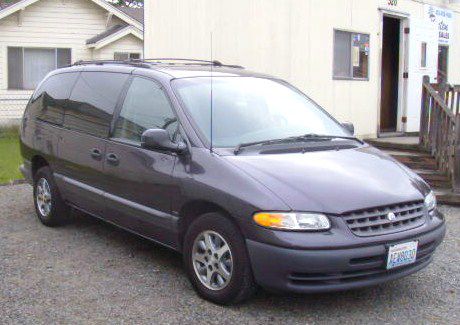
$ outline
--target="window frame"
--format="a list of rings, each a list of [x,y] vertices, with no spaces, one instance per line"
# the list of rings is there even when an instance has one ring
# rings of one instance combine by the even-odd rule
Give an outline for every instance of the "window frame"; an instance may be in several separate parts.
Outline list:
[[[118,102],[115,108],[112,119],[107,140],[116,143],[126,145],[137,148],[143,149],[140,143],[127,139],[114,137],[114,133],[117,121],[120,116],[127,95],[132,83],[135,78],[139,78],[147,80],[155,83],[164,94],[166,97],[174,115],[176,116],[178,125],[178,131],[186,144],[190,143],[188,138],[184,131],[184,128],[176,108],[167,90],[161,82],[153,78],[141,75],[131,75],[125,85]],[[144,149],[146,150],[164,153],[163,151],[159,150],[149,149]],[[171,155],[177,155],[176,153],[170,152],[165,153]]]
[[[24,86],[21,88],[10,87],[9,80],[9,69],[10,63],[8,58],[9,48],[17,48],[21,49],[22,65],[22,85],[24,85],[24,78],[25,72],[24,74],[25,62],[24,57],[25,57],[24,53],[26,49],[33,50],[54,50],[54,60],[55,66],[54,70],[59,69],[58,64],[59,60],[58,59],[58,50],[69,50],[70,56],[70,62],[72,62],[72,48],[58,47],[37,47],[23,46],[17,45],[19,46],[6,46],[6,74],[7,90],[14,90],[31,91],[37,89],[40,84],[40,82],[36,87],[31,89],[29,88],[24,88]]]
[[[337,28],[334,28],[332,37],[333,39],[333,44],[332,51],[333,55],[332,62],[332,79],[335,80],[361,81],[370,81],[370,75],[371,69],[370,71],[371,61],[371,34],[367,32],[364,32],[353,30]],[[351,34],[351,35],[356,34],[365,35],[369,37],[369,48],[367,72],[367,78],[361,78],[353,77],[353,63],[351,58],[350,63],[350,70],[352,71],[352,75],[350,77],[336,76],[334,72],[335,64],[335,58],[336,32],[343,32]],[[352,52],[353,39],[351,36],[350,41],[350,47],[351,47],[350,51]],[[350,53],[351,57],[352,59],[352,53]]]

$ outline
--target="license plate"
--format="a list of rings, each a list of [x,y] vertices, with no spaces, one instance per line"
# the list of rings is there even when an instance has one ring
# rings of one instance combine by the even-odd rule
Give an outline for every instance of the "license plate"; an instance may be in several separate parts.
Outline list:
[[[394,245],[389,247],[387,262],[387,269],[392,269],[406,265],[413,264],[416,260],[418,244],[419,242],[416,241]]]

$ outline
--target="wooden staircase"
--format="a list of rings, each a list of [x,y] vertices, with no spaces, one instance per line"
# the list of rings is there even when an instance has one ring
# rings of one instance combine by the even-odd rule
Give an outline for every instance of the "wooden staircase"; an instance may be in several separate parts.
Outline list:
[[[439,170],[436,159],[425,149],[420,146],[417,141],[393,141],[396,139],[400,140],[404,138],[390,138],[386,139],[374,139],[364,140],[368,143],[388,153],[394,158],[411,169],[424,179],[433,189],[437,195],[437,199],[440,204],[444,204],[460,206],[460,193],[454,193],[452,189],[452,180],[447,174]]]

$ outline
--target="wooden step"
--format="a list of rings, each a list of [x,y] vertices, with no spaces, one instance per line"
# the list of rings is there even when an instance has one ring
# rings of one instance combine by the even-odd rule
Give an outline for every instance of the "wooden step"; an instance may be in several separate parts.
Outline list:
[[[437,163],[435,158],[431,156],[430,152],[419,146],[417,138],[413,137],[394,137],[387,139],[386,138],[365,140],[369,144],[378,148],[390,155],[395,159],[410,168],[421,177],[432,187],[436,194],[437,198],[439,204],[445,204],[449,205],[460,206],[460,193],[454,193],[452,189],[452,181],[447,175],[439,171]]]
[[[434,190],[435,192],[438,204],[443,204],[455,206],[460,206],[460,193],[454,193],[451,189],[447,188],[449,189],[436,189]]]
[[[392,157],[397,160],[412,169],[421,170],[437,171],[438,167],[436,161],[431,157],[417,157],[405,155],[400,155],[396,156]]]

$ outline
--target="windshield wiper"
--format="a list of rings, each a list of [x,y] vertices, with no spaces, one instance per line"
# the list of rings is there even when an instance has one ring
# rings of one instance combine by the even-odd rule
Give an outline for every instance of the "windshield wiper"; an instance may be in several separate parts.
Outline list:
[[[355,137],[347,136],[324,135],[314,134],[305,134],[305,135],[290,137],[279,139],[266,140],[262,141],[243,143],[239,144],[234,150],[234,154],[237,155],[241,152],[241,149],[248,147],[259,145],[269,145],[283,143],[305,141],[327,141],[335,139],[340,139],[351,140],[359,142],[361,145],[365,143]]]

